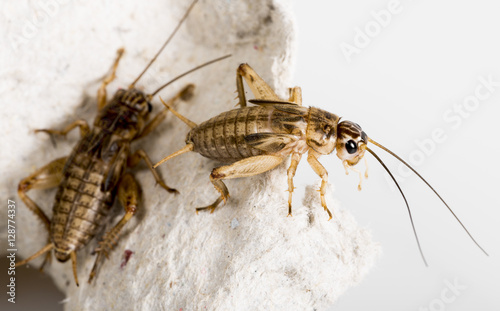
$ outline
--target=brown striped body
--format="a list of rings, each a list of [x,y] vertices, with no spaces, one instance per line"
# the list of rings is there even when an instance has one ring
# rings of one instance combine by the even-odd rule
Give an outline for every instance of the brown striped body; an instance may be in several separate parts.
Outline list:
[[[116,189],[122,175],[125,170],[130,152],[130,143],[138,132],[142,130],[144,118],[148,112],[137,108],[146,106],[147,102],[145,95],[141,92],[136,90],[119,90],[115,95],[112,101],[101,110],[94,123],[94,128],[86,135],[82,137],[68,158],[63,171],[63,179],[59,185],[54,204],[50,232],[51,241],[54,243],[55,255],[58,260],[65,261],[69,259],[69,254],[85,246],[101,228],[115,199]]]
[[[318,129],[314,126],[318,124],[324,125],[325,121],[332,122],[337,122],[339,118],[335,115],[314,107],[301,107],[289,105],[278,104],[276,105],[264,105],[245,107],[224,112],[198,125],[188,133],[186,143],[194,145],[194,151],[208,158],[214,159],[224,163],[231,163],[249,157],[266,154],[275,154],[285,157],[294,152],[305,153],[311,147],[315,148],[314,141],[320,150],[324,144],[313,138],[317,136],[321,138],[332,133],[325,133],[322,126],[317,134],[315,133]],[[259,148],[248,139],[251,135],[268,133],[290,135],[291,143],[287,145],[278,145],[273,148]],[[334,149],[330,148],[325,154],[329,153]],[[312,137],[314,142],[308,142]]]
[[[71,251],[80,249],[90,241],[101,227],[114,201],[116,185],[126,164],[127,157],[129,153],[129,144],[122,144],[117,151],[109,151],[117,147],[112,144],[89,153],[89,146],[99,134],[99,130],[95,129],[82,139],[69,157],[63,172],[64,178],[59,186],[53,208],[53,214],[50,233],[56,250],[55,254],[58,259],[64,261]],[[103,151],[108,153],[108,158],[104,159],[100,156]],[[115,138],[110,140],[119,140]]]
[[[192,143],[195,147],[194,151],[206,157],[214,159],[225,163],[229,163],[253,156],[267,154],[268,152],[254,147],[246,141],[245,137],[252,134],[266,133],[289,134],[296,136],[298,140],[304,137],[307,125],[307,115],[299,115],[277,109],[273,106],[253,106],[233,110],[222,113],[217,116],[202,123],[189,132],[187,138],[187,143]],[[288,148],[282,152],[285,157],[290,149]],[[303,112],[307,113],[308,108],[302,108]]]

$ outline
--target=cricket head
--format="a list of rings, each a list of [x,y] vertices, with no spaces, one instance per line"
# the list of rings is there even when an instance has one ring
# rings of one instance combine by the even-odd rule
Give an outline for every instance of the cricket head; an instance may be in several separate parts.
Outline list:
[[[337,155],[339,159],[341,159],[344,165],[347,164],[350,166],[356,165],[363,157],[367,148],[368,138],[366,134],[359,125],[350,121],[343,121],[338,124],[336,145]]]
[[[152,110],[151,97],[140,90],[135,88],[130,89],[121,89],[116,92],[113,100],[130,110],[138,116],[146,119]]]
[[[133,88],[131,89],[119,89],[108,104],[100,110],[98,115],[95,120],[94,125],[100,128],[118,135],[125,139],[132,139],[141,133],[149,117],[152,107],[150,100],[150,96],[137,89]]]

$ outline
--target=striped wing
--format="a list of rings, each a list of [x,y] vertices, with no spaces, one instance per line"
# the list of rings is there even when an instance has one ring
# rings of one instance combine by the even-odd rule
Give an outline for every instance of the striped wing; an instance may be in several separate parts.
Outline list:
[[[296,141],[299,139],[297,136],[290,134],[263,133],[256,133],[245,136],[245,142],[257,149],[272,153],[276,153],[280,151],[287,146],[287,145]]]

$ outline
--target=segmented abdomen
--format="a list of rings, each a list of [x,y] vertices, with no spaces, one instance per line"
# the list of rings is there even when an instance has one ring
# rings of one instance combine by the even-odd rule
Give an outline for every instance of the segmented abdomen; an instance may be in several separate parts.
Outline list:
[[[64,176],[58,190],[53,208],[53,215],[51,225],[51,238],[57,249],[66,250],[76,250],[86,245],[94,236],[102,224],[110,209],[113,203],[114,195],[111,191],[104,191],[102,186],[105,181],[105,175],[108,171],[108,165],[99,159],[84,153],[80,153],[75,150],[69,158],[64,171]]]
[[[254,148],[245,142],[244,137],[250,134],[257,133],[272,132],[271,123],[271,119],[274,109],[273,107],[261,106],[251,106],[225,112],[200,124],[189,132],[186,142],[194,144],[194,150],[204,156],[210,158],[223,162],[228,163],[234,162],[244,158],[264,154],[264,151]]]

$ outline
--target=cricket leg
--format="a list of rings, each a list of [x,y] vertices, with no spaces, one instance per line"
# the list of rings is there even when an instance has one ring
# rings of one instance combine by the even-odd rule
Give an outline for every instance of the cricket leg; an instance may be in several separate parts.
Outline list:
[[[260,174],[270,170],[274,168],[284,161],[282,157],[270,155],[261,155],[243,159],[230,165],[214,168],[210,176],[210,179],[216,190],[220,193],[220,197],[215,202],[208,206],[204,207],[196,208],[197,212],[201,210],[210,209],[212,214],[215,209],[222,201],[226,202],[227,198],[229,198],[229,192],[222,180],[224,179],[228,179],[244,177],[248,177]]]
[[[289,88],[289,101],[294,103],[300,106],[302,106],[302,95],[301,88],[299,87],[295,87],[293,88]]]
[[[110,83],[116,78],[116,72],[120,59],[125,51],[123,50],[125,49],[121,48],[117,50],[117,56],[112,66],[111,70],[111,74],[104,79],[98,91],[97,96],[98,106],[98,110],[100,110],[106,105],[107,99],[106,86]]]
[[[291,159],[291,163],[289,169],[287,170],[288,184],[288,190],[289,194],[288,203],[289,207],[288,216],[292,216],[292,194],[295,188],[294,187],[293,182],[293,178],[296,172],[297,167],[301,159],[302,154],[298,153],[293,153]]]
[[[157,171],[153,168],[153,164],[145,151],[141,149],[139,149],[133,154],[128,158],[127,162],[128,166],[133,167],[137,165],[141,160],[145,161],[148,168],[151,172],[153,175],[157,183],[163,188],[169,192],[177,193],[179,192],[175,189],[171,188],[167,186],[159,175]]]
[[[166,117],[167,113],[170,110],[166,107],[161,111],[145,126],[143,130],[134,140],[139,139],[149,134],[157,128]],[[168,106],[172,106],[180,100],[184,101],[188,100],[192,97],[194,90],[194,84],[190,84],[185,87],[178,93],[168,101]]]
[[[50,135],[52,139],[54,135],[62,136],[65,137],[68,133],[74,129],[74,128],[79,127],[80,131],[80,136],[82,137],[86,135],[89,131],[89,126],[86,120],[81,119],[73,122],[67,126],[62,130],[46,129],[39,129],[35,130],[35,133],[43,132],[48,134]]]
[[[44,224],[48,232],[50,229],[50,220],[43,211],[32,199],[27,196],[27,192],[32,189],[46,189],[58,186],[63,176],[63,170],[67,157],[63,157],[55,160],[44,166],[32,174],[21,181],[18,186],[18,194],[21,199],[26,205]]]
[[[104,257],[108,258],[108,254],[117,243],[119,233],[125,225],[132,217],[137,212],[138,204],[140,197],[140,188],[137,181],[130,173],[126,173],[122,178],[118,187],[118,199],[120,203],[124,208],[126,213],[118,223],[108,232],[104,235],[96,251],[98,253],[96,260],[89,276],[88,283],[91,283],[97,272],[98,267],[104,256]]]
[[[281,101],[281,100],[267,83],[247,64],[241,64],[237,70],[237,87],[240,107],[246,106],[246,102],[243,88],[242,77],[245,79],[256,99],[260,99]]]
[[[332,214],[327,207],[324,195],[326,194],[326,189],[328,182],[328,174],[326,170],[318,160],[320,154],[311,149],[308,151],[308,156],[307,160],[311,167],[315,172],[315,173],[321,177],[322,181],[321,186],[319,191],[320,193],[321,203],[324,209],[329,215],[329,220],[332,219]]]
[[[237,69],[236,78],[236,82],[238,97],[237,97],[239,100],[238,104],[236,106],[238,106],[239,105],[241,108],[246,107],[246,98],[245,93],[242,76],[239,72],[239,68]],[[241,64],[240,67],[242,66]]]
[[[43,211],[31,198],[27,196],[27,192],[32,189],[46,189],[58,186],[63,176],[62,173],[67,157],[63,157],[55,160],[46,165],[21,181],[18,187],[18,195],[26,205],[44,224],[49,235],[50,233],[50,220]],[[54,246],[50,241],[50,236],[48,239],[48,244],[38,252],[30,257],[16,264],[18,265],[22,265],[36,258],[46,252],[48,252],[40,268],[41,271],[45,264],[50,261],[51,256],[51,252],[49,252]]]
[[[349,170],[350,170],[358,174],[359,178],[358,190],[361,191],[362,189],[363,174],[358,170],[352,166],[345,160],[342,163],[344,167],[346,175],[349,175]],[[365,172],[365,176],[367,176],[367,172]],[[366,160],[365,161],[366,163]]]

